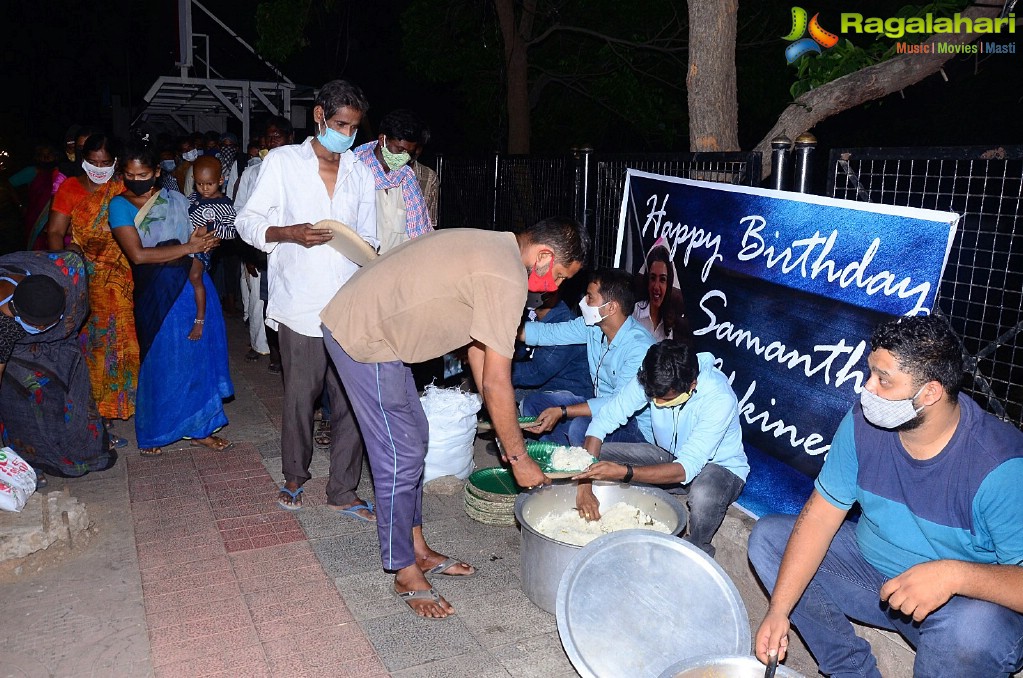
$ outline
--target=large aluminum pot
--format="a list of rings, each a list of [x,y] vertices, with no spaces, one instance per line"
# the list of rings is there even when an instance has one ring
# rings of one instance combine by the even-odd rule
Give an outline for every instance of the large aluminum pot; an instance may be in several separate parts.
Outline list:
[[[704,656],[690,658],[679,662],[669,667],[661,673],[660,678],[764,678],[766,666],[753,656]],[[805,678],[803,675],[780,664],[775,675],[779,678]]]
[[[522,590],[531,601],[545,611],[555,614],[557,593],[562,575],[581,547],[555,540],[538,532],[534,526],[540,519],[554,512],[560,513],[575,508],[577,484],[550,485],[520,495],[515,504],[515,516],[522,528],[520,553]],[[610,506],[620,501],[635,506],[667,526],[674,535],[680,534],[687,524],[688,512],[685,506],[670,494],[657,488],[636,486],[607,482],[593,482],[593,492],[602,506]]]

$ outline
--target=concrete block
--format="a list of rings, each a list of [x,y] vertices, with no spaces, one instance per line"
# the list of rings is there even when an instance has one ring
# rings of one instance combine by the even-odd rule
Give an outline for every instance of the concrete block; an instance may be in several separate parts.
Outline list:
[[[15,562],[44,550],[55,544],[73,548],[77,537],[81,541],[85,541],[90,522],[85,506],[65,490],[60,492],[33,493],[20,513],[0,511],[0,565],[17,567]]]

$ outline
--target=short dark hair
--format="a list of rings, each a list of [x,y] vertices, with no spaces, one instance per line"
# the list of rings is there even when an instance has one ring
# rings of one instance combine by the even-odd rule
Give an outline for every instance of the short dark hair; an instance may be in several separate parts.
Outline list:
[[[294,128],[292,123],[288,118],[281,116],[271,116],[266,121],[263,129],[265,133],[271,126],[275,127],[284,134],[290,136],[294,134]]]
[[[27,323],[38,326],[48,326],[59,320],[64,313],[66,302],[66,298],[64,290],[56,280],[44,274],[28,275],[16,286],[10,302],[19,316]]]
[[[396,140],[413,142],[422,145],[426,145],[430,138],[430,129],[423,119],[414,112],[406,109],[398,109],[387,114],[380,121],[379,130],[380,134]]]
[[[598,284],[604,302],[616,301],[625,316],[632,316],[635,305],[635,294],[633,286],[633,275],[622,269],[600,269],[591,274],[590,281]]]
[[[666,339],[650,347],[637,374],[638,381],[648,398],[662,398],[672,391],[680,393],[688,391],[691,384],[699,376],[699,364],[695,352],[685,343],[671,339]]]
[[[149,168],[155,170],[159,167],[159,160],[157,155],[153,146],[144,143],[140,140],[136,139],[131,139],[125,146],[120,155],[119,167],[124,169],[130,161],[137,161],[144,166]]]
[[[358,110],[363,113],[369,111],[369,104],[362,91],[359,87],[344,80],[339,79],[328,82],[317,92],[314,102],[314,107],[319,106],[323,108],[325,120],[331,118],[342,108],[346,106]]]
[[[573,218],[564,216],[556,216],[542,220],[527,229],[524,233],[529,239],[531,243],[544,245],[552,249],[556,261],[564,266],[577,262],[585,264],[589,254],[590,246],[590,238],[584,227]]]
[[[950,400],[954,401],[961,389],[964,375],[964,361],[961,341],[943,317],[930,315],[925,316],[901,317],[883,322],[874,329],[870,342],[872,352],[881,349],[888,350],[898,362],[900,369],[911,376],[915,385],[919,387],[932,380],[941,383]]]

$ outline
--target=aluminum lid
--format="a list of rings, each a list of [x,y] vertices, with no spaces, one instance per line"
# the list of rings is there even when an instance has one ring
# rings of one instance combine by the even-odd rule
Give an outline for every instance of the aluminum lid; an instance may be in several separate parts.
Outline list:
[[[620,676],[657,678],[668,667],[684,659],[704,655],[738,655],[750,653],[751,632],[746,609],[737,589],[723,569],[700,549],[676,537],[643,530],[625,530],[602,536],[582,548],[566,569],[560,581],[556,604],[557,627],[566,651],[576,670],[585,678]]]

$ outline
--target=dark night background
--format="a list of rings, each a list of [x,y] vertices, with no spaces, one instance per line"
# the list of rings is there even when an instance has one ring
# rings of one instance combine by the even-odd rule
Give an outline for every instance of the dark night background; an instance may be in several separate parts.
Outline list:
[[[143,95],[158,75],[176,75],[177,4],[172,0],[144,4],[122,0],[10,3],[2,26],[4,51],[0,144],[12,152],[15,169],[27,162],[32,144],[41,139],[58,143],[71,122],[111,127],[111,102],[117,97],[130,106],[132,118],[144,107]],[[405,61],[418,47],[404,44],[401,15],[410,0],[367,3],[313,0],[314,17],[305,33],[308,45],[278,67],[297,84],[315,86],[339,76],[360,84],[372,104],[369,125],[393,107],[417,108],[434,128],[433,152],[480,153],[502,149],[501,134],[482,132],[458,83],[437,84],[414,74]],[[832,118],[814,128],[822,149],[839,146],[1019,144],[1023,133],[1023,54],[953,58],[944,69],[949,81],[935,75],[904,91]],[[789,31],[789,3],[757,3],[758,16],[770,18],[760,45],[740,48],[738,56],[741,146],[748,150],[761,139],[788,101],[795,70],[784,65],[782,36]],[[534,120],[533,153],[561,152],[585,142],[603,151],[686,151],[690,145],[685,137],[651,148],[648,140],[626,120],[612,121],[604,128],[579,132],[571,120]],[[244,49],[194,9],[196,31],[214,34],[213,65],[227,77],[271,79],[271,74],[248,56]],[[206,6],[252,45],[256,43],[255,1],[205,0]],[[821,25],[837,27],[839,15],[850,3],[819,2],[808,11],[821,10]],[[858,2],[855,9],[867,15],[890,13],[896,2]],[[480,25],[495,21],[488,1],[478,1]],[[443,37],[423,30],[421,44],[436,46]],[[580,106],[579,115],[603,115]],[[741,3],[739,20],[742,25],[748,3]],[[544,134],[541,125],[550,125],[556,132]],[[231,120],[229,127],[239,132],[241,127]],[[1021,29],[1007,39],[1018,41]],[[439,12],[447,3],[435,0]],[[499,99],[490,108],[500,109]]]

